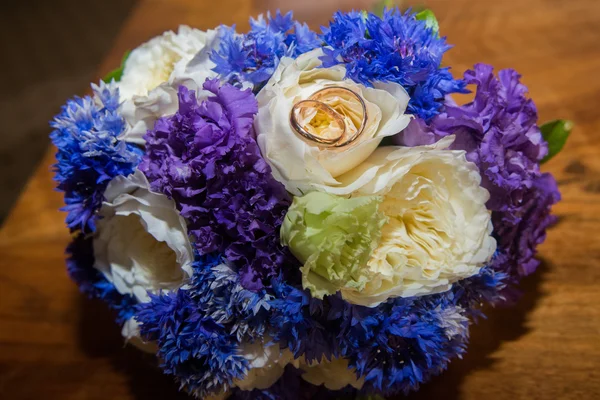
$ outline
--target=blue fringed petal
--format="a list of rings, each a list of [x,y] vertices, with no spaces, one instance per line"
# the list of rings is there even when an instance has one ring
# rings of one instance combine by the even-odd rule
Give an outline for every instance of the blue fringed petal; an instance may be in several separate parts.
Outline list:
[[[71,230],[79,229],[86,233],[95,231],[95,213],[102,204],[104,191],[110,180],[119,175],[128,176],[141,160],[142,150],[132,145],[116,139],[125,130],[125,121],[117,111],[119,104],[119,92],[115,84],[106,84],[101,82],[99,86],[92,85],[96,98],[88,97],[70,99],[50,124],[54,130],[49,137],[57,148],[56,158],[57,162],[54,167],[58,190],[63,191],[66,206],[62,210],[67,212],[66,223]]]
[[[403,14],[397,8],[386,10],[382,17],[372,14],[365,16],[360,12],[336,13],[329,26],[323,28],[321,38],[332,49],[324,48],[325,55],[322,59],[324,68],[343,63],[347,69],[346,77],[369,86],[376,81],[385,81],[398,83],[406,89],[411,99],[408,106],[408,111],[428,120],[439,113],[445,96],[452,93],[466,93],[464,80],[454,80],[448,68],[442,68],[441,63],[444,53],[451,48],[443,37],[439,37],[425,22],[417,20],[414,13],[408,11]]]

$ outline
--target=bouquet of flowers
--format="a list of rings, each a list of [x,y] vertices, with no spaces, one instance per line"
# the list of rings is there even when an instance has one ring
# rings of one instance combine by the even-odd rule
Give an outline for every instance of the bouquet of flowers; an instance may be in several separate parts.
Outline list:
[[[496,305],[514,299],[519,280],[537,269],[536,248],[555,219],[549,211],[560,198],[555,179],[539,166],[561,149],[572,126],[560,119],[539,127],[536,108],[517,72],[503,69],[496,77],[491,66],[479,63],[456,79],[441,61],[449,47],[431,11],[413,12],[387,8],[381,16],[362,12],[336,13],[319,34],[281,12],[251,20],[251,30],[244,35],[225,25],[206,32],[185,26],[152,39],[129,53],[121,66],[93,88],[93,95],[69,100],[52,122],[52,140],[57,149],[55,171],[59,190],[64,192],[66,221],[74,239],[68,248],[68,273],[86,295],[103,300],[114,310],[126,341],[156,355],[160,368],[179,382],[182,389],[201,399],[279,399],[389,396],[414,390],[466,351],[470,326],[485,304]],[[473,100],[461,106],[451,99],[452,93],[468,93],[467,84],[475,88]]]

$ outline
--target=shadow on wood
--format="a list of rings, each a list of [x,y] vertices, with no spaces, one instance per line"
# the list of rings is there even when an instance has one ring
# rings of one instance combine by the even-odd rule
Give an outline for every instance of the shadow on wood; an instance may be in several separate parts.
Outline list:
[[[107,358],[115,371],[124,376],[128,383],[130,393],[133,398],[141,400],[153,399],[188,400],[192,398],[178,391],[178,387],[171,376],[164,375],[157,365],[157,360],[153,355],[141,352],[133,346],[125,344],[120,332],[120,328],[114,321],[115,316],[102,301],[90,300],[81,295],[78,300],[81,314],[78,339],[80,348],[91,358]]]
[[[464,378],[478,370],[493,368],[495,362],[494,353],[503,343],[516,340],[530,331],[528,324],[528,315],[546,294],[542,290],[542,283],[550,268],[548,263],[543,261],[536,273],[525,278],[521,283],[519,289],[522,294],[515,304],[511,307],[488,308],[484,311],[488,319],[482,319],[476,324],[471,326],[471,337],[467,352],[462,360],[454,360],[446,371],[425,385],[417,392],[400,398],[410,400],[440,399],[451,400],[457,400],[461,398],[461,386]]]

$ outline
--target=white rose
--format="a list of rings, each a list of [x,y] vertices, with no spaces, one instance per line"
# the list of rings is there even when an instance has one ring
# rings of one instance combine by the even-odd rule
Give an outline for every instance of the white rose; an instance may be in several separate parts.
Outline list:
[[[209,395],[204,397],[203,400],[226,400],[230,395],[230,393],[228,392],[221,392],[221,393]]]
[[[306,372],[301,377],[308,382],[316,386],[323,385],[330,390],[340,390],[349,385],[360,390],[364,384],[364,378],[358,379],[355,370],[349,367],[348,361],[342,358],[337,358],[330,361],[324,360],[320,363],[310,365],[302,365],[302,369]]]
[[[274,178],[283,183],[288,191],[296,195],[312,190],[319,184],[324,192],[341,184],[337,177],[361,164],[377,147],[383,138],[398,133],[408,125],[411,116],[404,114],[410,97],[400,85],[393,83],[376,83],[372,89],[344,78],[346,71],[344,65],[322,68],[319,58],[323,53],[323,49],[316,49],[294,59],[283,57],[273,76],[257,96],[259,109],[255,124],[257,140],[263,155],[272,167]],[[338,149],[320,148],[300,138],[290,124],[290,114],[294,105],[328,86],[341,86],[352,90],[362,98],[367,109],[368,118],[363,132],[353,143]],[[322,100],[333,108],[344,120],[349,128],[358,129],[362,122],[362,107],[356,98],[331,95]],[[340,127],[317,112],[310,112],[299,122],[320,137],[333,136]]]
[[[193,251],[188,237],[186,224],[176,208],[174,202],[163,195],[150,191],[147,178],[137,169],[134,174],[127,177],[119,176],[110,182],[104,194],[106,200],[101,207],[94,242],[95,268],[102,272],[107,279],[114,284],[119,293],[134,295],[140,303],[150,301],[147,291],[176,290],[187,282],[192,275]]]
[[[147,353],[156,354],[158,347],[156,343],[150,341],[146,341],[141,338],[140,331],[139,323],[133,316],[124,323],[122,330],[122,335],[128,344],[131,344],[137,348]]]
[[[216,73],[211,70],[214,66],[208,55],[216,40],[216,31],[205,32],[182,25],[176,33],[168,31],[133,50],[125,64],[123,74],[119,83],[120,97],[123,102],[121,109],[122,114],[127,123],[127,128],[121,139],[125,141],[142,145],[145,143],[143,136],[154,124],[158,118],[176,113],[178,106],[178,87],[183,84],[193,90],[198,90],[207,78],[215,77]]]
[[[342,295],[348,302],[368,306],[375,306],[391,297],[410,297],[430,294],[449,290],[454,282],[475,275],[491,258],[496,248],[496,242],[492,235],[491,216],[485,205],[489,197],[488,191],[480,186],[481,178],[477,166],[466,160],[464,151],[445,150],[455,138],[450,136],[433,145],[409,148],[395,147],[380,147],[359,167],[337,178],[343,184],[336,189],[337,194],[370,195],[383,195],[384,199],[379,208],[389,219],[382,229],[382,237],[365,269],[369,280],[363,290],[343,289]]]
[[[234,385],[242,390],[249,391],[255,389],[266,389],[272,385],[282,376],[285,366],[293,361],[293,355],[288,349],[280,350],[279,344],[268,344],[269,337],[262,341],[257,341],[253,343],[246,343],[241,346],[242,355],[249,361],[250,367],[246,377],[234,381]]]

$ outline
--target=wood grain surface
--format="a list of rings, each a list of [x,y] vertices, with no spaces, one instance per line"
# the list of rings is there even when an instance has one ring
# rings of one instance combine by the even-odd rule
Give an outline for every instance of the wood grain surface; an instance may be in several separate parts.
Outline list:
[[[468,356],[455,361],[446,373],[407,398],[411,399],[600,399],[600,72],[600,1],[588,0],[422,0],[438,16],[443,34],[456,46],[444,60],[458,74],[477,62],[488,62],[499,68],[513,67],[521,72],[539,109],[541,120],[563,117],[573,120],[577,126],[563,153],[543,167],[557,176],[564,200],[554,208],[560,219],[540,249],[541,269],[523,282],[524,296],[515,308],[488,310],[489,318],[474,326]],[[70,238],[58,210],[62,202],[61,194],[54,192],[49,167],[53,161],[51,148],[0,232],[0,399],[11,400],[35,399],[68,400],[174,399],[185,398],[154,366],[154,360],[122,345],[120,331],[102,304],[84,299],[65,274],[63,250]],[[269,0],[141,0],[97,74],[101,75],[115,66],[124,51],[161,32],[184,23],[203,29],[234,22],[242,32],[248,28],[247,17],[270,9],[295,10],[297,16],[316,28],[327,21],[334,9],[369,8],[371,1],[315,0],[280,1]],[[91,22],[94,16],[82,16]]]

